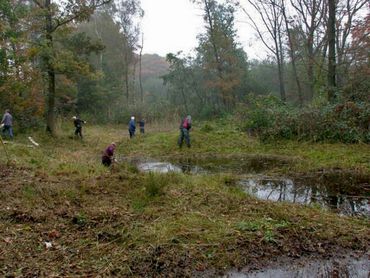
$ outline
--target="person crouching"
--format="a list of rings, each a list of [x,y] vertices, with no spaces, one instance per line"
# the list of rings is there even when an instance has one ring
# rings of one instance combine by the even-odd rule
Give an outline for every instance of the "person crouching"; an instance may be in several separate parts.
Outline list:
[[[102,163],[104,166],[109,167],[112,163],[114,160],[114,152],[116,148],[116,145],[113,141],[105,150],[102,157]]]

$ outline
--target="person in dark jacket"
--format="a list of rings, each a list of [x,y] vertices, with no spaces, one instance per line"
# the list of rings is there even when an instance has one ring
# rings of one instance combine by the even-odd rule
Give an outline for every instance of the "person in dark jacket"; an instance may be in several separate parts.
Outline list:
[[[74,116],[73,118],[75,129],[75,136],[80,136],[81,140],[83,138],[82,131],[82,125],[86,123],[86,121],[82,120],[77,116]]]
[[[179,129],[180,127],[180,135],[178,140],[178,144],[181,149],[182,147],[182,145],[184,140],[184,138],[188,148],[190,148],[191,144],[190,143],[190,133],[189,133],[192,126],[191,116],[189,115],[182,120]]]
[[[102,164],[107,167],[109,167],[111,165],[114,160],[114,152],[116,148],[116,145],[113,141],[105,150],[102,156]]]
[[[143,134],[145,133],[145,128],[144,130],[145,124],[145,123],[144,119],[142,119],[139,121],[140,133]]]
[[[136,126],[135,122],[135,118],[136,117],[132,116],[130,121],[128,127],[130,138],[134,137],[135,136]]]
[[[9,109],[6,109],[2,119],[1,122],[2,127],[3,125],[2,133],[5,137],[6,132],[12,140],[13,137],[13,133],[12,124],[13,118],[11,114],[10,113]]]

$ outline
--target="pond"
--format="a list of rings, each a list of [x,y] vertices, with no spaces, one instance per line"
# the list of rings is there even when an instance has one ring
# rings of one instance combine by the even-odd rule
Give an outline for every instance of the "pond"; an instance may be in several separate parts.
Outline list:
[[[170,157],[168,160],[175,164],[180,165],[184,165],[189,167],[193,167],[196,165],[202,169],[208,172],[213,173],[233,173],[237,174],[254,173],[260,173],[272,169],[277,168],[281,168],[289,165],[295,160],[290,158],[280,156],[266,155],[249,155],[235,154],[233,155],[224,156],[222,155],[203,155],[196,157]]]
[[[198,166],[190,164],[175,164],[168,162],[151,161],[147,161],[145,162],[137,162],[136,165],[139,170],[139,171],[146,172],[166,173],[173,172],[177,173],[198,174],[203,174],[207,172],[202,168]]]
[[[265,178],[252,178],[240,181],[240,184],[246,192],[260,199],[274,201],[282,201],[310,205],[315,204],[325,208],[331,209],[343,215],[358,215],[370,217],[370,195],[366,187],[358,186],[357,188],[340,186],[333,186],[328,183],[321,183],[317,181],[308,179],[304,181],[288,179]]]
[[[241,173],[253,175],[246,179],[241,178],[239,184],[244,191],[260,199],[274,201],[280,201],[310,205],[316,205],[330,209],[342,215],[363,216],[370,217],[370,193],[369,176],[363,176],[359,174],[348,171],[335,170],[326,172],[311,173],[309,177],[298,176],[294,178],[281,178],[261,177],[258,172],[271,167],[286,165],[287,161],[283,159],[275,157],[264,157],[260,162],[256,162],[262,157],[252,156],[241,158],[224,158],[218,157],[206,159],[204,157],[197,160],[193,158],[172,159],[171,162],[158,161],[151,159],[138,159],[130,161],[142,172],[148,172],[167,173],[171,172],[193,174],[233,173],[237,177],[242,177]],[[195,164],[196,160],[200,164]]]

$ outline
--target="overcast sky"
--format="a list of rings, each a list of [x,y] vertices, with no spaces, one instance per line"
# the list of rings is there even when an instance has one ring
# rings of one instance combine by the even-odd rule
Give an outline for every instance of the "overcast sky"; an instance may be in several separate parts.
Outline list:
[[[143,52],[152,54],[156,53],[163,56],[170,52],[175,53],[182,50],[187,54],[197,46],[197,35],[203,32],[202,10],[196,4],[192,4],[189,0],[141,0],[141,5],[145,13],[142,23],[142,30],[144,34],[144,45]],[[245,23],[246,17],[241,14],[236,16],[236,28],[239,36],[238,40],[246,51],[249,58],[260,58],[265,56],[263,47],[256,43],[256,38],[253,31],[249,25]]]

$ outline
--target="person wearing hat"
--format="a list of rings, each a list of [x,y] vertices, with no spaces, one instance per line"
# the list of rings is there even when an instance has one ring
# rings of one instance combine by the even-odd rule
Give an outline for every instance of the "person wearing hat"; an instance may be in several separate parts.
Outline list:
[[[102,158],[102,164],[107,167],[109,167],[112,163],[114,160],[114,152],[116,148],[116,143],[114,142],[112,142],[105,150],[103,153]]]
[[[135,122],[135,118],[136,117],[132,116],[129,122],[128,127],[130,139],[131,138],[135,136],[136,126]]]
[[[87,123],[85,122],[87,121],[82,120],[77,116],[73,116],[73,120],[75,128],[75,136],[80,136],[81,140],[83,138],[82,131],[82,125]]]
[[[12,121],[13,119],[9,109],[6,109],[2,119],[1,121],[1,125],[3,129],[2,130],[3,135],[5,135],[7,133],[12,140],[13,138]]]

